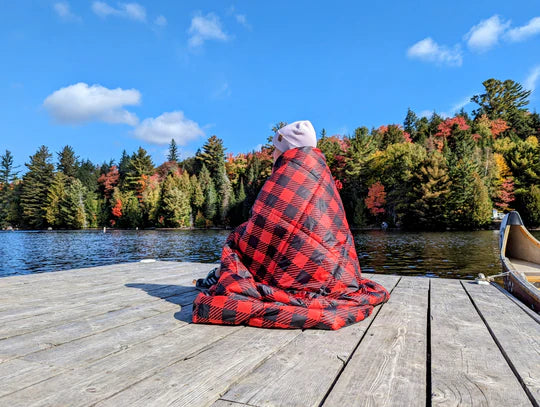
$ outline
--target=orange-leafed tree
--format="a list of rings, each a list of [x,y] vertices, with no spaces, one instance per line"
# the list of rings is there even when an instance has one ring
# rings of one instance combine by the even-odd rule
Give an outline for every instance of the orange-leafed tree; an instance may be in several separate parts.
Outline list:
[[[122,216],[122,202],[120,199],[116,199],[116,202],[113,208],[112,209],[112,215],[118,218]]]
[[[368,191],[368,195],[365,199],[366,206],[372,215],[375,216],[385,213],[384,205],[386,204],[386,194],[385,190],[384,185],[379,182],[376,182],[370,186]]]
[[[113,165],[107,173],[102,175],[98,178],[98,182],[101,186],[105,198],[109,199],[113,193],[114,189],[118,184],[119,180],[119,172],[117,166]]]

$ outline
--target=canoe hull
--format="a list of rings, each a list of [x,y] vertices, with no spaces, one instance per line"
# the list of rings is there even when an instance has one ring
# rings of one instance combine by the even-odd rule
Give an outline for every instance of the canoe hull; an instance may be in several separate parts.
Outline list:
[[[538,313],[540,312],[540,290],[533,285],[527,278],[535,278],[540,272],[540,244],[527,230],[517,212],[511,212],[505,216],[501,224],[499,244],[500,250],[500,258],[503,270],[506,274],[504,278],[505,289],[514,296],[519,299],[525,304]]]

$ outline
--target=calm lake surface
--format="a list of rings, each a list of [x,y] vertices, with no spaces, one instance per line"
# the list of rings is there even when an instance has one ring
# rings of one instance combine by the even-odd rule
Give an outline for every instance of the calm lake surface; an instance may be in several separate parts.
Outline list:
[[[28,231],[0,232],[0,276],[48,272],[60,270],[138,261],[144,259],[204,262],[218,262],[222,247],[230,231],[219,230],[173,231],[154,230],[148,231],[124,231],[108,230],[106,234],[101,231]],[[472,279],[481,272],[487,275],[500,273],[500,264],[498,258],[498,231],[456,232],[424,232],[420,233],[370,231],[354,233],[362,271],[368,272],[409,275],[437,276],[445,278],[459,278]],[[535,237],[540,238],[540,231],[533,231]]]

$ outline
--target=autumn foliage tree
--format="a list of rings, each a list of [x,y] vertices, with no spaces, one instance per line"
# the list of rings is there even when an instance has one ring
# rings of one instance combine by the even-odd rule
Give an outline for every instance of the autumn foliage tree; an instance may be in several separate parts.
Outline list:
[[[384,206],[386,202],[386,194],[384,186],[380,182],[376,182],[369,187],[368,191],[368,195],[365,199],[365,203],[367,208],[373,216],[377,217],[378,215],[386,213],[385,212]]]

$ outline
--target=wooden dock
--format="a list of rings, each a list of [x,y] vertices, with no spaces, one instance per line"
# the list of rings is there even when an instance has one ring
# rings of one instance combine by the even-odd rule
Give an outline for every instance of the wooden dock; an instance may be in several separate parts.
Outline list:
[[[437,405],[460,406],[538,406],[540,401],[540,328],[538,315],[526,309],[492,285],[480,285],[467,281],[384,275],[365,275],[384,285],[391,293],[390,302],[376,308],[369,319],[338,331],[300,330],[276,330],[191,324],[191,304],[197,293],[192,284],[193,279],[205,275],[213,265],[194,263],[157,262],[128,264],[5,278],[0,278],[0,406],[232,406],[416,406]]]

